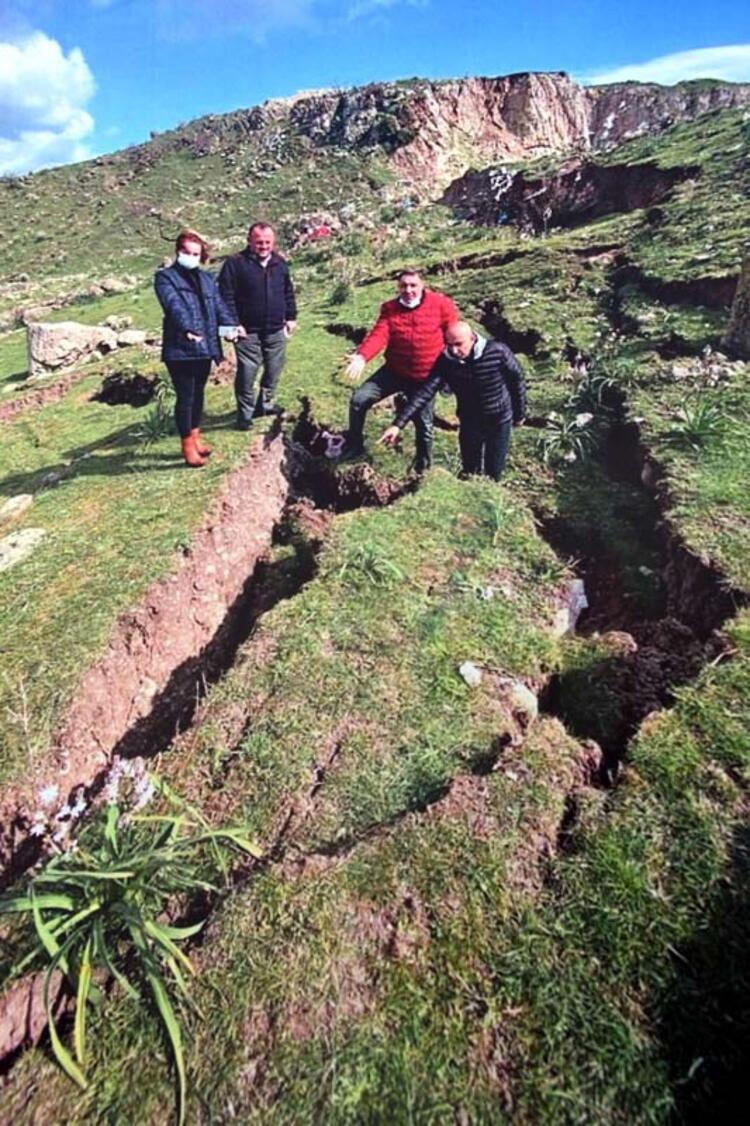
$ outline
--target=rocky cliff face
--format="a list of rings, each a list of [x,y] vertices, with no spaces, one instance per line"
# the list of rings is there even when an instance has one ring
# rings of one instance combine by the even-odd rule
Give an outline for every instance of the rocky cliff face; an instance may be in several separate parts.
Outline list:
[[[736,84],[708,81],[684,82],[670,87],[632,82],[585,89],[589,113],[589,128],[592,147],[598,149],[617,144],[634,136],[658,132],[680,122],[690,121],[713,110],[750,105],[750,84]]]
[[[495,78],[475,78],[451,81],[377,84],[349,91],[320,93],[297,99],[290,108],[290,125],[317,145],[365,148],[380,146],[391,155],[395,170],[420,195],[435,198],[450,181],[472,167],[570,150],[583,153],[617,144],[630,137],[657,132],[679,122],[691,120],[714,109],[750,104],[750,86],[709,82],[685,83],[672,87],[628,83],[599,87],[581,87],[563,73],[525,73]]]

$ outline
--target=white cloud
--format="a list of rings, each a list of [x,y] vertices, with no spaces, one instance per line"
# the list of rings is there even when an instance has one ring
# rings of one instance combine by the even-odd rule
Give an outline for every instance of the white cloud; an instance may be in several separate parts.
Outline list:
[[[35,32],[19,42],[0,42],[0,173],[18,173],[51,165],[84,159],[90,154],[84,140],[93,130],[94,120],[84,107],[96,91],[94,79],[81,51],[75,47],[66,55],[58,42],[41,32]]]
[[[587,84],[604,84],[631,80],[669,85],[682,81],[699,78],[712,78],[736,82],[750,81],[750,43],[725,46],[702,48],[674,53],[658,57],[642,63],[622,66],[584,76],[581,80]]]

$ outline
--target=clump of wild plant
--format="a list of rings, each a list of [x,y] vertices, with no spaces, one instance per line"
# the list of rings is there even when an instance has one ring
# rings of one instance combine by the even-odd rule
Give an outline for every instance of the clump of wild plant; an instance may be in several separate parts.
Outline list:
[[[572,463],[585,460],[595,449],[597,442],[593,425],[594,415],[590,412],[581,412],[575,415],[559,414],[553,411],[547,417],[547,425],[538,438],[538,450],[545,467],[562,463]]]
[[[215,886],[206,878],[205,852],[210,849],[214,867],[226,877],[226,860],[219,847],[223,843],[257,857],[261,852],[238,828],[211,828],[198,812],[182,803],[163,782],[148,774],[141,762],[115,761],[104,788],[107,805],[73,842],[67,829],[64,841],[58,841],[59,826],[77,823],[87,804],[82,794],[70,808],[54,810],[58,795],[55,787],[45,787],[40,796],[42,807],[35,815],[32,832],[62,846],[42,870],[31,878],[22,892],[0,898],[0,915],[26,916],[28,924],[24,945],[10,972],[15,978],[29,968],[46,967],[44,995],[52,1049],[63,1070],[83,1089],[88,1085],[86,1027],[89,1010],[103,1007],[102,982],[112,978],[126,995],[155,1009],[170,1046],[178,1081],[178,1119],[184,1121],[186,1079],[177,1002],[180,995],[190,1000],[189,980],[194,968],[181,945],[199,931],[204,923],[178,927],[165,921],[170,905]],[[72,1051],[64,1044],[55,1022],[50,999],[50,983],[59,970],[76,998]],[[164,813],[142,812],[155,794],[161,795]]]
[[[677,448],[690,449],[696,452],[700,452],[711,443],[723,436],[727,420],[719,404],[701,397],[691,400],[687,400],[673,412],[671,421],[665,435],[666,441]]]
[[[139,429],[139,436],[144,446],[148,447],[163,438],[172,435],[175,430],[173,415],[175,395],[171,381],[161,372],[155,382],[154,389],[153,404],[144,418]]]
[[[341,279],[334,286],[329,297],[329,304],[333,306],[343,305],[349,301],[353,296],[354,291],[351,282]]]
[[[616,392],[617,384],[616,380],[604,370],[599,370],[594,367],[585,366],[581,371],[581,376],[567,400],[565,405],[566,409],[576,414],[589,413],[594,416],[610,418],[612,412],[611,400]]]
[[[393,563],[381,549],[371,544],[352,546],[347,552],[338,572],[338,578],[357,581],[365,581],[376,586],[384,586],[396,581],[403,581],[404,573],[397,565]]]

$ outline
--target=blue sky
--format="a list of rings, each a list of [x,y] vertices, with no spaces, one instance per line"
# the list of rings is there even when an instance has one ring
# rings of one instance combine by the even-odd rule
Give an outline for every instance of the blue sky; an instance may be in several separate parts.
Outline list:
[[[349,0],[0,0],[0,172],[20,172],[116,149],[203,114],[226,111],[306,89],[356,85],[375,80],[416,75],[432,77],[503,74],[523,70],[565,70],[584,81],[630,78],[667,82],[703,75],[750,82],[750,9],[736,0],[632,0],[617,6],[610,0],[524,0],[516,5],[489,0]]]

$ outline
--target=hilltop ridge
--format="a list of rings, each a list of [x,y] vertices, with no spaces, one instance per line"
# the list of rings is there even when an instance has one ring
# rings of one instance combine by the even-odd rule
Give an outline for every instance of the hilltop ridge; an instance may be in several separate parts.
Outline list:
[[[419,203],[438,199],[452,182],[470,170],[496,163],[522,163],[548,154],[587,153],[659,132],[717,110],[750,105],[750,86],[709,81],[684,83],[671,87],[632,83],[585,88],[560,72],[439,80],[412,79],[375,83],[354,89],[310,92],[249,108],[199,118],[141,144],[79,164],[0,180],[0,223],[8,233],[0,250],[0,280],[9,280],[17,271],[54,274],[128,258],[128,267],[142,268],[162,249],[162,227],[172,230],[187,222],[209,229],[218,243],[235,237],[250,213],[262,214],[275,222],[316,209],[353,208],[362,215],[372,213],[386,201],[408,197]]]

